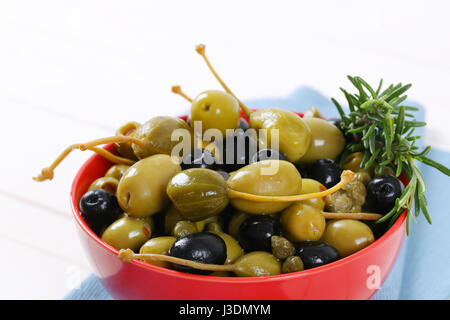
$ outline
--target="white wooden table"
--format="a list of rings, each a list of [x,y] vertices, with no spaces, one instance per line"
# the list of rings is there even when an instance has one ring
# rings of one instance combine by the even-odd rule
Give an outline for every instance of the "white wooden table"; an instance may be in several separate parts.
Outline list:
[[[57,170],[53,181],[39,184],[30,180],[67,145],[113,134],[118,126],[129,120],[144,121],[156,115],[176,115],[189,108],[184,100],[170,93],[171,84],[180,84],[189,95],[194,96],[202,91],[219,87],[194,49],[197,43],[207,43],[207,53],[219,72],[236,94],[243,99],[286,96],[300,85],[309,85],[329,96],[341,98],[339,87],[350,87],[345,75],[359,75],[375,83],[382,77],[386,82],[414,83],[408,97],[426,106],[428,126],[424,142],[441,149],[450,150],[449,102],[450,80],[449,3],[445,1],[305,1],[216,1],[4,1],[0,2],[0,126],[1,139],[0,216],[0,241],[3,252],[0,258],[0,299],[59,299],[92,271],[78,243],[69,207],[69,188],[76,171],[90,154],[75,151]]]

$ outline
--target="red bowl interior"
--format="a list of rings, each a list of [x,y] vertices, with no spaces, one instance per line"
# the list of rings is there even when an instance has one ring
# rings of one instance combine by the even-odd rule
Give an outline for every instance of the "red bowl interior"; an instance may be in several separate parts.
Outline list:
[[[189,274],[156,266],[137,260],[124,264],[117,258],[118,250],[103,242],[88,226],[80,215],[79,204],[80,199],[94,180],[104,175],[112,163],[99,155],[95,154],[86,161],[78,172],[73,182],[71,192],[71,205],[81,243],[95,271],[103,285],[114,298],[123,299],[180,299],[184,300],[197,299],[268,299],[272,300],[283,299],[368,299],[373,295],[388,275],[404,240],[406,211],[402,214],[390,229],[378,239],[365,248],[349,256],[329,264],[312,269],[286,274],[264,277],[220,277]],[[114,144],[104,147],[110,151],[115,151]],[[401,176],[402,183],[407,184],[406,178]],[[376,285],[368,285],[370,279]]]

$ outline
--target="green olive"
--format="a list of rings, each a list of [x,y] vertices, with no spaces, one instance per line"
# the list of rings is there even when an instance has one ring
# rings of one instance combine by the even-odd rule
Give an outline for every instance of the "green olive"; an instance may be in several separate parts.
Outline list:
[[[302,271],[304,270],[304,266],[303,262],[299,256],[290,256],[283,262],[282,267],[282,273],[289,273],[293,272]]]
[[[168,255],[171,247],[176,240],[176,238],[171,236],[159,236],[161,237],[156,237],[149,240],[142,245],[140,249],[139,253],[144,254],[159,254]],[[147,263],[158,266],[166,268],[170,268],[171,264],[167,262],[163,261],[158,261],[150,259],[144,259]]]
[[[225,242],[227,250],[227,256],[226,260],[224,264],[232,264],[240,257],[244,254],[244,251],[239,244],[237,240],[228,234],[221,232],[211,232],[219,236]]]
[[[317,108],[312,106],[313,107],[309,107],[303,114],[303,118],[323,118],[322,114],[320,112]]]
[[[361,168],[360,165],[362,161],[364,154],[363,152],[354,152],[356,153],[352,153],[346,157],[343,163],[342,168],[342,169],[346,170],[350,170],[354,172],[358,172]]]
[[[191,234],[199,232],[195,223],[190,221],[182,220],[183,221],[178,221],[175,225],[172,231],[172,235],[177,238],[180,238],[188,235]]]
[[[281,274],[281,263],[271,254],[267,252],[261,251],[254,251],[241,256],[235,263],[235,268],[234,273],[239,276],[244,277],[267,276],[272,275],[276,275]]]
[[[239,229],[240,225],[247,219],[251,217],[251,215],[241,211],[236,211],[232,216],[229,222],[228,227],[228,233],[235,238],[238,239]]]
[[[149,217],[143,219],[124,216],[111,224],[102,234],[102,240],[113,247],[119,250],[128,248],[136,252],[146,241],[150,239],[152,232],[152,219]]]
[[[363,169],[358,170],[360,171],[355,172],[355,181],[359,181],[360,182],[366,186],[372,179],[372,177],[368,171],[369,170]]]
[[[120,180],[123,175],[125,172],[130,166],[122,164],[117,164],[112,166],[111,166],[105,174],[104,176],[106,177],[110,177]]]
[[[250,118],[250,127],[256,130],[263,129],[267,129],[266,134],[260,135],[260,144],[269,148],[273,148],[272,133],[271,129],[278,129],[278,134],[279,146],[278,150],[285,155],[290,162],[296,162],[305,155],[311,144],[311,132],[305,121],[299,116],[292,112],[277,108],[264,108],[251,113]]]
[[[203,132],[209,129],[219,129],[224,138],[227,134],[226,130],[230,129],[234,130],[238,128],[240,123],[240,108],[237,99],[230,94],[226,92],[215,90],[209,90],[200,94],[193,100],[191,108],[191,125],[194,125],[194,121],[201,121],[202,125],[202,130]]]
[[[374,240],[374,235],[370,227],[361,221],[348,219],[343,219],[328,222],[321,240],[334,247],[339,253],[341,257],[345,257],[358,251],[371,244]]]
[[[287,236],[290,240],[295,242],[319,240],[324,232],[326,223],[324,216],[318,208],[300,203],[295,203],[283,211],[280,218],[281,225]]]
[[[185,170],[175,175],[170,181],[167,186],[167,194],[177,209],[186,220],[197,221],[216,215],[226,208],[228,204],[227,185],[225,180],[222,175],[213,170],[201,168],[194,168]]]
[[[301,175],[293,164],[287,161],[281,160],[265,160],[250,164],[232,173],[227,181],[228,187],[233,190],[257,195],[276,196],[282,196],[297,195],[301,191],[302,183]],[[239,210],[249,213],[256,214],[264,214],[280,212],[291,204],[287,202],[258,202],[241,199],[231,199],[232,206]]]
[[[313,179],[306,178],[302,178],[302,188],[300,194],[305,194],[321,192],[327,189],[325,186],[319,182]],[[317,208],[320,210],[324,210],[325,204],[324,198],[321,197],[305,200],[300,201],[300,203],[306,204]]]
[[[134,160],[138,160],[134,152],[130,143],[124,142],[126,143],[117,143],[115,144],[118,154],[123,157]],[[140,127],[140,124],[136,122],[132,121],[133,122],[128,122],[124,124],[116,131],[116,135],[130,136],[134,136],[136,129]]]
[[[319,159],[327,158],[334,159],[343,151],[346,142],[343,133],[334,125],[324,119],[314,118],[305,118],[304,121],[310,129],[311,135],[311,143],[308,149],[303,156],[299,159],[298,163],[312,163]]]
[[[179,129],[183,130],[180,135],[184,138],[189,139],[189,146],[192,146],[192,134],[191,129],[185,121],[179,118],[166,116],[158,116],[149,120],[135,130],[134,137],[145,141],[145,146],[143,147],[132,143],[132,147],[135,154],[139,159],[143,159],[149,156],[157,154],[162,154],[171,155],[173,149],[177,144],[181,143],[178,139],[172,138],[172,134],[175,130]]]
[[[217,222],[213,222],[206,224],[206,228],[205,226],[206,231],[215,232],[223,232],[222,226]]]
[[[119,182],[117,179],[110,177],[102,177],[97,179],[89,186],[88,191],[96,189],[102,189],[110,192],[114,194],[116,194],[117,189]]]
[[[171,233],[177,222],[184,220],[184,218],[175,206],[171,203],[167,208],[165,212],[164,223],[164,229],[166,233]]]
[[[131,216],[138,217],[143,217],[152,215],[162,210],[167,204],[169,199],[166,193],[166,187],[172,177],[176,174],[181,171],[180,165],[173,162],[170,156],[161,154],[148,157],[137,162],[126,171],[119,183],[117,191],[117,196],[120,207]]]
[[[271,242],[272,254],[278,259],[283,260],[292,255],[295,253],[295,246],[287,239],[283,237],[279,236],[272,236],[271,238]]]

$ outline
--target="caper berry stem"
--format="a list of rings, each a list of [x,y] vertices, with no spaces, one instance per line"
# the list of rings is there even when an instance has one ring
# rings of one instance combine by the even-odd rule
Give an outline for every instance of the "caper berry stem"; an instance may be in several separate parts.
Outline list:
[[[349,213],[333,212],[329,212],[321,211],[322,215],[327,219],[339,220],[342,219],[363,220],[374,220],[374,221],[379,219],[383,216],[381,214],[373,213]]]
[[[123,164],[129,164],[128,159],[116,156],[106,150],[101,149],[96,146],[105,144],[114,143],[132,143],[141,146],[145,146],[145,141],[143,140],[128,136],[119,135],[117,136],[107,137],[94,140],[85,143],[77,144],[73,144],[66,148],[55,160],[50,166],[43,169],[39,175],[33,178],[33,180],[40,182],[47,180],[52,180],[54,176],[54,170],[72,151],[77,149],[82,151],[89,150],[96,152],[105,157],[109,160],[116,163]]]
[[[246,116],[250,117],[251,112],[249,108],[243,104],[229,88],[220,77],[212,66],[210,62],[205,53],[205,47],[207,47],[203,44],[198,44],[196,48],[197,53],[201,55],[206,63],[208,67],[214,76],[222,86],[226,92],[232,95],[238,102],[240,107],[243,111]]]
[[[173,86],[172,87],[172,92],[181,96],[187,100],[188,101],[192,103],[193,99],[188,96],[184,93],[179,85],[175,85]]]
[[[131,249],[121,249],[118,256],[121,260],[125,262],[129,262],[134,259],[139,259],[143,260],[148,259],[159,261],[169,262],[189,267],[200,270],[215,271],[231,271],[235,270],[235,265],[224,265],[208,264],[194,261],[175,257],[161,254],[138,254],[134,253]]]
[[[228,197],[231,199],[240,199],[252,201],[257,202],[294,202],[316,198],[324,197],[339,190],[350,182],[354,180],[355,173],[349,170],[344,170],[341,175],[341,181],[334,186],[330,188],[320,192],[304,194],[300,195],[280,196],[271,196],[257,195],[241,192],[235,190],[229,189],[228,192]]]

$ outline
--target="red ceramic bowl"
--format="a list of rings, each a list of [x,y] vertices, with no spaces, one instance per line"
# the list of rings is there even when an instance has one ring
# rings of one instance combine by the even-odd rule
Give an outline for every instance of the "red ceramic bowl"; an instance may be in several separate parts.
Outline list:
[[[104,175],[112,163],[98,155],[93,155],[81,168],[74,179],[71,191],[71,205],[81,243],[100,281],[113,298],[122,299],[209,300],[249,300],[328,299],[354,299],[361,300],[370,298],[384,281],[392,268],[405,237],[405,211],[396,222],[385,234],[370,245],[354,254],[327,265],[303,271],[281,275],[261,277],[219,277],[189,274],[154,266],[137,260],[125,263],[117,258],[118,251],[101,240],[87,225],[80,214],[79,200],[94,180]],[[114,150],[114,145],[108,145],[105,149]]]

